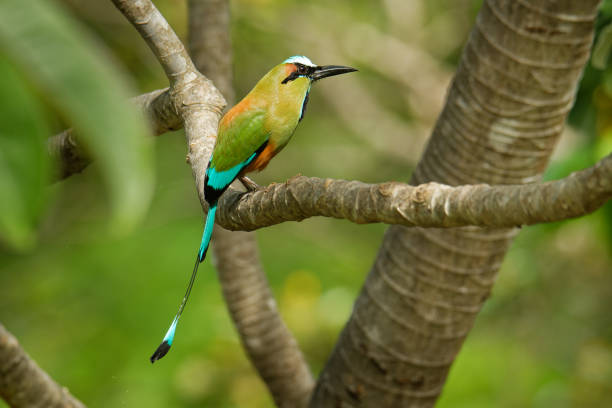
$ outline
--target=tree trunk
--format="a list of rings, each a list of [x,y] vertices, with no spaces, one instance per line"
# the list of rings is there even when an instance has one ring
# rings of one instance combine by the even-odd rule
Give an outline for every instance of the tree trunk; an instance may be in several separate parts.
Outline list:
[[[465,49],[445,106],[424,154],[412,178],[413,185],[433,181],[453,185],[484,183],[495,184],[517,184],[537,181],[546,167],[573,102],[579,78],[589,55],[598,0],[489,0],[484,3]],[[379,252],[350,318],[320,378],[311,403],[313,407],[365,406],[372,407],[428,407],[433,405],[441,392],[449,370],[482,305],[489,295],[500,265],[516,231],[512,229],[491,230],[472,227],[449,229],[427,229],[393,226],[388,229]]]

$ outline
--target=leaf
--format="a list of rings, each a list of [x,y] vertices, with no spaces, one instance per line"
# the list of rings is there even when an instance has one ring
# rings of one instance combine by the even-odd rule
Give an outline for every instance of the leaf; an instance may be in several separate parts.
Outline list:
[[[601,31],[594,47],[592,56],[591,60],[591,64],[596,68],[602,70],[606,68],[607,63],[610,53],[612,49],[612,24],[607,24]]]
[[[109,190],[113,209],[113,227],[122,231],[129,229],[143,217],[150,201],[153,183],[152,166],[152,151],[144,120],[128,101],[128,88],[121,72],[109,62],[109,58],[101,48],[75,20],[71,18],[53,2],[46,0],[1,0],[0,5],[0,47],[27,75],[29,80],[38,86],[55,107],[66,117],[99,165]]]
[[[35,241],[36,224],[44,202],[44,192],[47,182],[47,155],[44,148],[44,140],[48,133],[43,111],[20,75],[4,58],[0,57],[0,198],[0,240],[18,250],[30,249]]]

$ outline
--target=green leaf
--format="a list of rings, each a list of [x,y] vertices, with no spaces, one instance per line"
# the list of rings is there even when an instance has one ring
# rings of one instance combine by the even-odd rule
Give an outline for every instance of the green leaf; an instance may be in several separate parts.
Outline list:
[[[602,29],[593,50],[591,61],[592,65],[596,68],[602,70],[606,68],[608,59],[612,48],[612,24],[608,24],[607,26]]]
[[[36,224],[44,202],[44,193],[47,182],[47,157],[44,140],[48,133],[43,111],[15,67],[11,66],[8,61],[0,56],[0,198],[0,240],[5,244],[19,250],[31,249],[35,241]]]
[[[128,102],[128,87],[121,72],[109,62],[110,58],[77,22],[50,0],[1,0],[0,5],[0,51],[4,51],[26,74],[29,80],[36,84],[73,127],[99,165],[108,185],[113,209],[113,227],[122,231],[129,229],[143,217],[150,201],[153,183],[152,166],[152,152],[144,120]]]

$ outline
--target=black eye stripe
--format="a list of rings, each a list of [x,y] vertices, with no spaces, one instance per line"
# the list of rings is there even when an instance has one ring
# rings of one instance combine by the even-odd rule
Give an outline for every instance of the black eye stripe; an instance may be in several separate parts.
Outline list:
[[[307,66],[299,63],[295,63],[296,68],[297,69],[293,72],[280,83],[285,84],[296,79],[301,76],[307,76],[311,75],[314,71],[314,67]]]
[[[299,76],[300,75],[296,72],[298,71],[295,71],[292,73],[284,79],[281,83],[281,84],[285,84],[298,78]]]

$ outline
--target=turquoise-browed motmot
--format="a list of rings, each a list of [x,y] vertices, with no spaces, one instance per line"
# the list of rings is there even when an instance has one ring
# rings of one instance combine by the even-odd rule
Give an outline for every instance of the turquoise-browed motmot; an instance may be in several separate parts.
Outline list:
[[[292,56],[269,71],[241,101],[227,112],[219,122],[217,140],[205,174],[204,195],[209,207],[202,238],[195,264],[185,295],[173,320],[163,340],[150,359],[152,363],[163,357],[171,347],[177,324],[191,291],[199,264],[205,259],[212,233],[218,199],[234,180],[239,177],[246,186],[248,182],[241,178],[250,172],[264,169],[272,158],[288,143],[305,111],[312,83],[322,78],[357,71],[353,68],[342,66],[317,66],[304,56]]]

